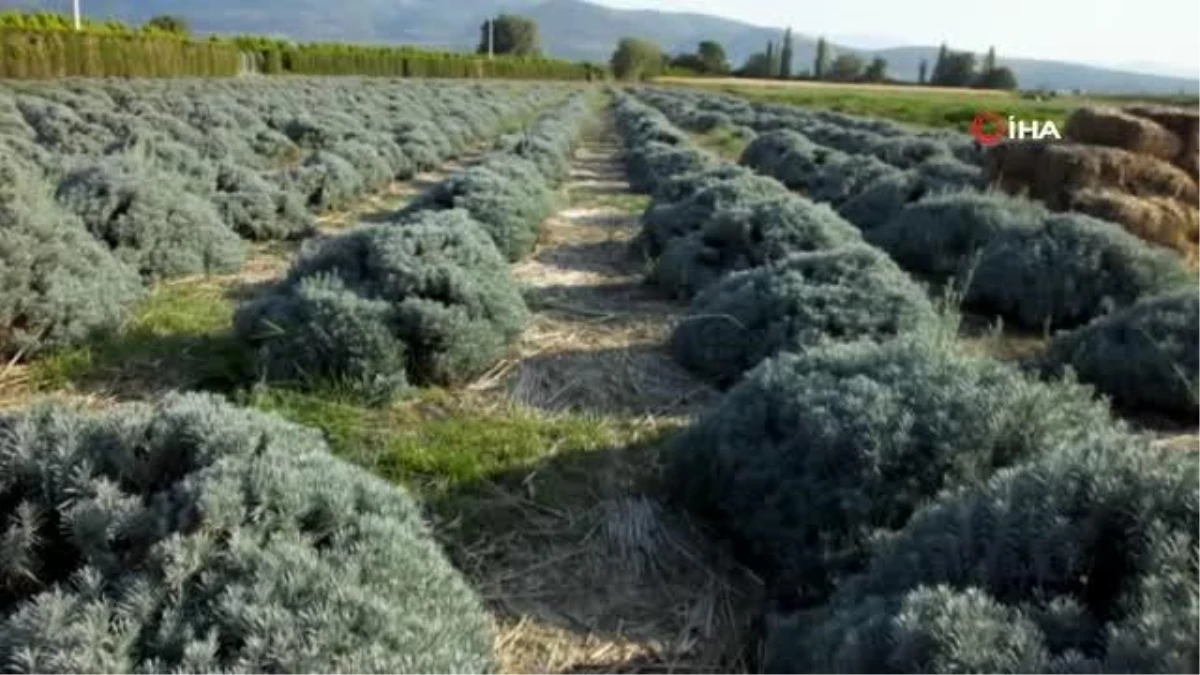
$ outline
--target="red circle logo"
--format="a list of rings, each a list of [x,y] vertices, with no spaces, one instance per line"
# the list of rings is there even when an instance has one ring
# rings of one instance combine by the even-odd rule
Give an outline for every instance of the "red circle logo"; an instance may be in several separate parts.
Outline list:
[[[1006,138],[1008,133],[1008,126],[1006,118],[1002,114],[991,112],[980,112],[974,118],[970,127],[970,133],[981,145],[988,146],[996,145]]]

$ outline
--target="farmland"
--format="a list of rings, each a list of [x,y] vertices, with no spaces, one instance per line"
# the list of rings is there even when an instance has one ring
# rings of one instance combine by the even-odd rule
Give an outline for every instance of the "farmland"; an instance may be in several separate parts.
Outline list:
[[[997,111],[1020,118],[1052,121],[1061,125],[1072,111],[1083,105],[1144,102],[1145,98],[1133,97],[1123,100],[1108,96],[1046,95],[1038,97],[1000,90],[900,85],[797,81],[751,80],[740,78],[707,78],[661,77],[656,80],[657,84],[690,88],[730,94],[760,102],[798,105],[854,115],[871,116],[919,125],[965,130],[975,115],[982,111]],[[1195,107],[1195,97],[1165,98],[1161,102]]]
[[[991,157],[960,132],[853,115],[701,89],[294,77],[247,80],[34,81],[0,86],[0,495],[2,499],[0,657],[28,672],[223,670],[330,672],[785,672],[1192,671],[1197,669],[1197,312],[1195,262],[1143,231],[992,187]]]

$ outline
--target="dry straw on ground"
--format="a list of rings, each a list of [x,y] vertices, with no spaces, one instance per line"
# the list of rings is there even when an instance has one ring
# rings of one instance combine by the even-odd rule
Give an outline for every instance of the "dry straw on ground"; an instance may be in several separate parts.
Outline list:
[[[505,672],[747,672],[753,659],[750,619],[761,585],[681,514],[660,504],[653,484],[659,471],[656,438],[685,422],[717,394],[673,362],[665,348],[666,337],[686,307],[663,298],[642,281],[643,263],[630,255],[628,244],[637,227],[637,215],[609,204],[613,195],[628,191],[613,145],[599,142],[593,133],[576,155],[565,191],[569,205],[545,223],[537,252],[512,270],[525,289],[534,316],[513,357],[475,385],[505,401],[553,415],[567,412],[626,420],[645,430],[647,444],[550,459],[522,479],[494,481],[483,503],[466,506],[463,528],[471,532],[470,517],[487,518],[484,534],[451,550],[492,609],[497,631],[497,652]],[[531,496],[565,489],[572,495],[549,508]]]

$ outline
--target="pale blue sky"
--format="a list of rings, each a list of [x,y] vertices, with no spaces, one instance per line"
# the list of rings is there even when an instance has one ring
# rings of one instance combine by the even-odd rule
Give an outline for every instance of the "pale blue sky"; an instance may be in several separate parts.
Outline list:
[[[879,42],[901,44],[938,44],[946,40],[953,47],[981,51],[994,44],[1003,55],[1115,65],[1158,64],[1184,70],[1179,74],[1200,77],[1200,0],[995,0],[989,3],[976,0],[709,0],[597,0],[615,7],[704,12],[768,26],[791,25],[796,31],[812,35],[864,36],[865,47],[877,47]]]

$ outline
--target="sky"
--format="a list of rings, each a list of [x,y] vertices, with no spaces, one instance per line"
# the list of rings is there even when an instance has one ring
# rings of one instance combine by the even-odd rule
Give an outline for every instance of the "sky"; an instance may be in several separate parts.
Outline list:
[[[825,37],[862,48],[949,43],[952,48],[982,51],[994,44],[1002,56],[1083,62],[1109,66],[1154,65],[1180,71],[1175,73],[1200,78],[1200,0],[980,0],[835,0],[799,2],[786,0],[596,0],[612,7],[704,12],[766,26],[792,26],[797,32]]]

